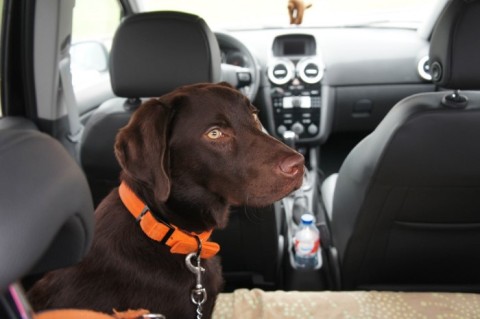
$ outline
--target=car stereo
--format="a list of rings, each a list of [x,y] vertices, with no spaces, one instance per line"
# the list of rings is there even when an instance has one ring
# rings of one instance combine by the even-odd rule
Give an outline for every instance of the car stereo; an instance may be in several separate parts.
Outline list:
[[[322,103],[321,94],[321,88],[320,84],[324,73],[324,67],[323,62],[316,56],[297,59],[283,58],[275,58],[270,64],[268,68],[268,77],[271,84],[271,98],[274,116],[274,122],[276,134],[282,137],[286,131],[292,131],[296,133],[300,140],[316,137],[319,133],[320,129],[320,120]]]

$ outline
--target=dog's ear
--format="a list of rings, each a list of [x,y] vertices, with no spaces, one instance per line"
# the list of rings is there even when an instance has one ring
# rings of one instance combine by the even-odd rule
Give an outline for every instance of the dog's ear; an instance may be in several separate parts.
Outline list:
[[[140,106],[138,110],[134,113],[127,126],[121,129],[117,135],[115,146],[115,154],[123,171],[129,178],[142,183],[155,190],[155,197],[162,202],[166,201],[170,193],[170,187],[168,137],[169,128],[173,114],[171,107],[167,106],[157,99],[151,99]]]

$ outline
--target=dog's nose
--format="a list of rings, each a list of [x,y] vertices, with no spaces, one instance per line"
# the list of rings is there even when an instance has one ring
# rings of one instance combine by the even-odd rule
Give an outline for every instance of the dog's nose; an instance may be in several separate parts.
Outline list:
[[[291,176],[296,176],[300,171],[302,175],[303,173],[304,161],[304,157],[300,154],[296,154],[288,157],[283,160],[280,164],[280,170],[285,174]]]

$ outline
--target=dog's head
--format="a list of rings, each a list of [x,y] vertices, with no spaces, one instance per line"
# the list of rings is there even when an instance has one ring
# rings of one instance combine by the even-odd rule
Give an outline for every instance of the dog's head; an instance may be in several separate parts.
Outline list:
[[[171,208],[182,210],[186,209],[200,211],[215,226],[223,226],[227,220],[224,212],[229,205],[265,206],[281,198],[301,186],[303,174],[304,157],[264,132],[257,116],[258,111],[243,95],[226,83],[192,85],[183,87],[157,99],[151,99],[139,107],[126,127],[121,130],[117,137],[115,148],[116,155],[123,170],[123,178],[134,188],[141,192],[152,192],[155,203],[164,202]],[[149,197],[148,193],[139,196]]]

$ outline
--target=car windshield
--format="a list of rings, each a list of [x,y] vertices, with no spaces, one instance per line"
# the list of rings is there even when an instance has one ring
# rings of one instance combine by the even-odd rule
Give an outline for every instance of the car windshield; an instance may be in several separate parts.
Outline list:
[[[427,17],[438,0],[306,0],[304,4],[312,4],[306,11],[303,19],[302,26],[309,27],[363,26],[395,27],[418,28]],[[189,12],[203,17],[211,28],[231,30],[290,27],[287,6],[288,0],[243,0],[239,1],[225,0],[210,0],[206,1],[192,0],[138,0],[139,11],[169,10]]]

